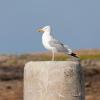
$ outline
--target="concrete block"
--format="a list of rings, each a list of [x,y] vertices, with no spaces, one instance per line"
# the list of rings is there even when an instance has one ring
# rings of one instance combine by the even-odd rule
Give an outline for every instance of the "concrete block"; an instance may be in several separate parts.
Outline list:
[[[41,61],[37,62],[29,62],[25,65],[24,72],[24,100],[85,100],[84,87],[84,81],[81,67],[79,63],[80,62],[68,61]]]

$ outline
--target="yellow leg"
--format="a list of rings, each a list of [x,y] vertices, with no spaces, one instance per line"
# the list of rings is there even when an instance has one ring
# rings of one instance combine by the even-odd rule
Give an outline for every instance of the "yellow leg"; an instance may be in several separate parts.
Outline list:
[[[54,51],[52,49],[52,61],[54,61]]]

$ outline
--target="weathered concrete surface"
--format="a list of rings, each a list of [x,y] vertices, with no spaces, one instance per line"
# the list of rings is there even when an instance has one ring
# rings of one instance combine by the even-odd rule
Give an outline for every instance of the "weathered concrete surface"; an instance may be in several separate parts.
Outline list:
[[[84,100],[84,83],[82,73],[81,67],[79,63],[80,62],[68,61],[42,61],[38,62],[29,62],[25,65],[24,74],[24,100]]]

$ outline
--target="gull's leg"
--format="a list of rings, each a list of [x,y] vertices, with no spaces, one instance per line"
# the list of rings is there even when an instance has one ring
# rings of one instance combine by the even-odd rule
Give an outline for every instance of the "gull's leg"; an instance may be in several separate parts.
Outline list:
[[[54,61],[54,51],[52,49],[52,61]]]

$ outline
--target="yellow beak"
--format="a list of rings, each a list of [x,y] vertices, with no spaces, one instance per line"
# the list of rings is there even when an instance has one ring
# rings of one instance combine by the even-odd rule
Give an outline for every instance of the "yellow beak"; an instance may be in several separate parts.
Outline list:
[[[42,29],[38,29],[37,32],[44,32],[44,30]]]

